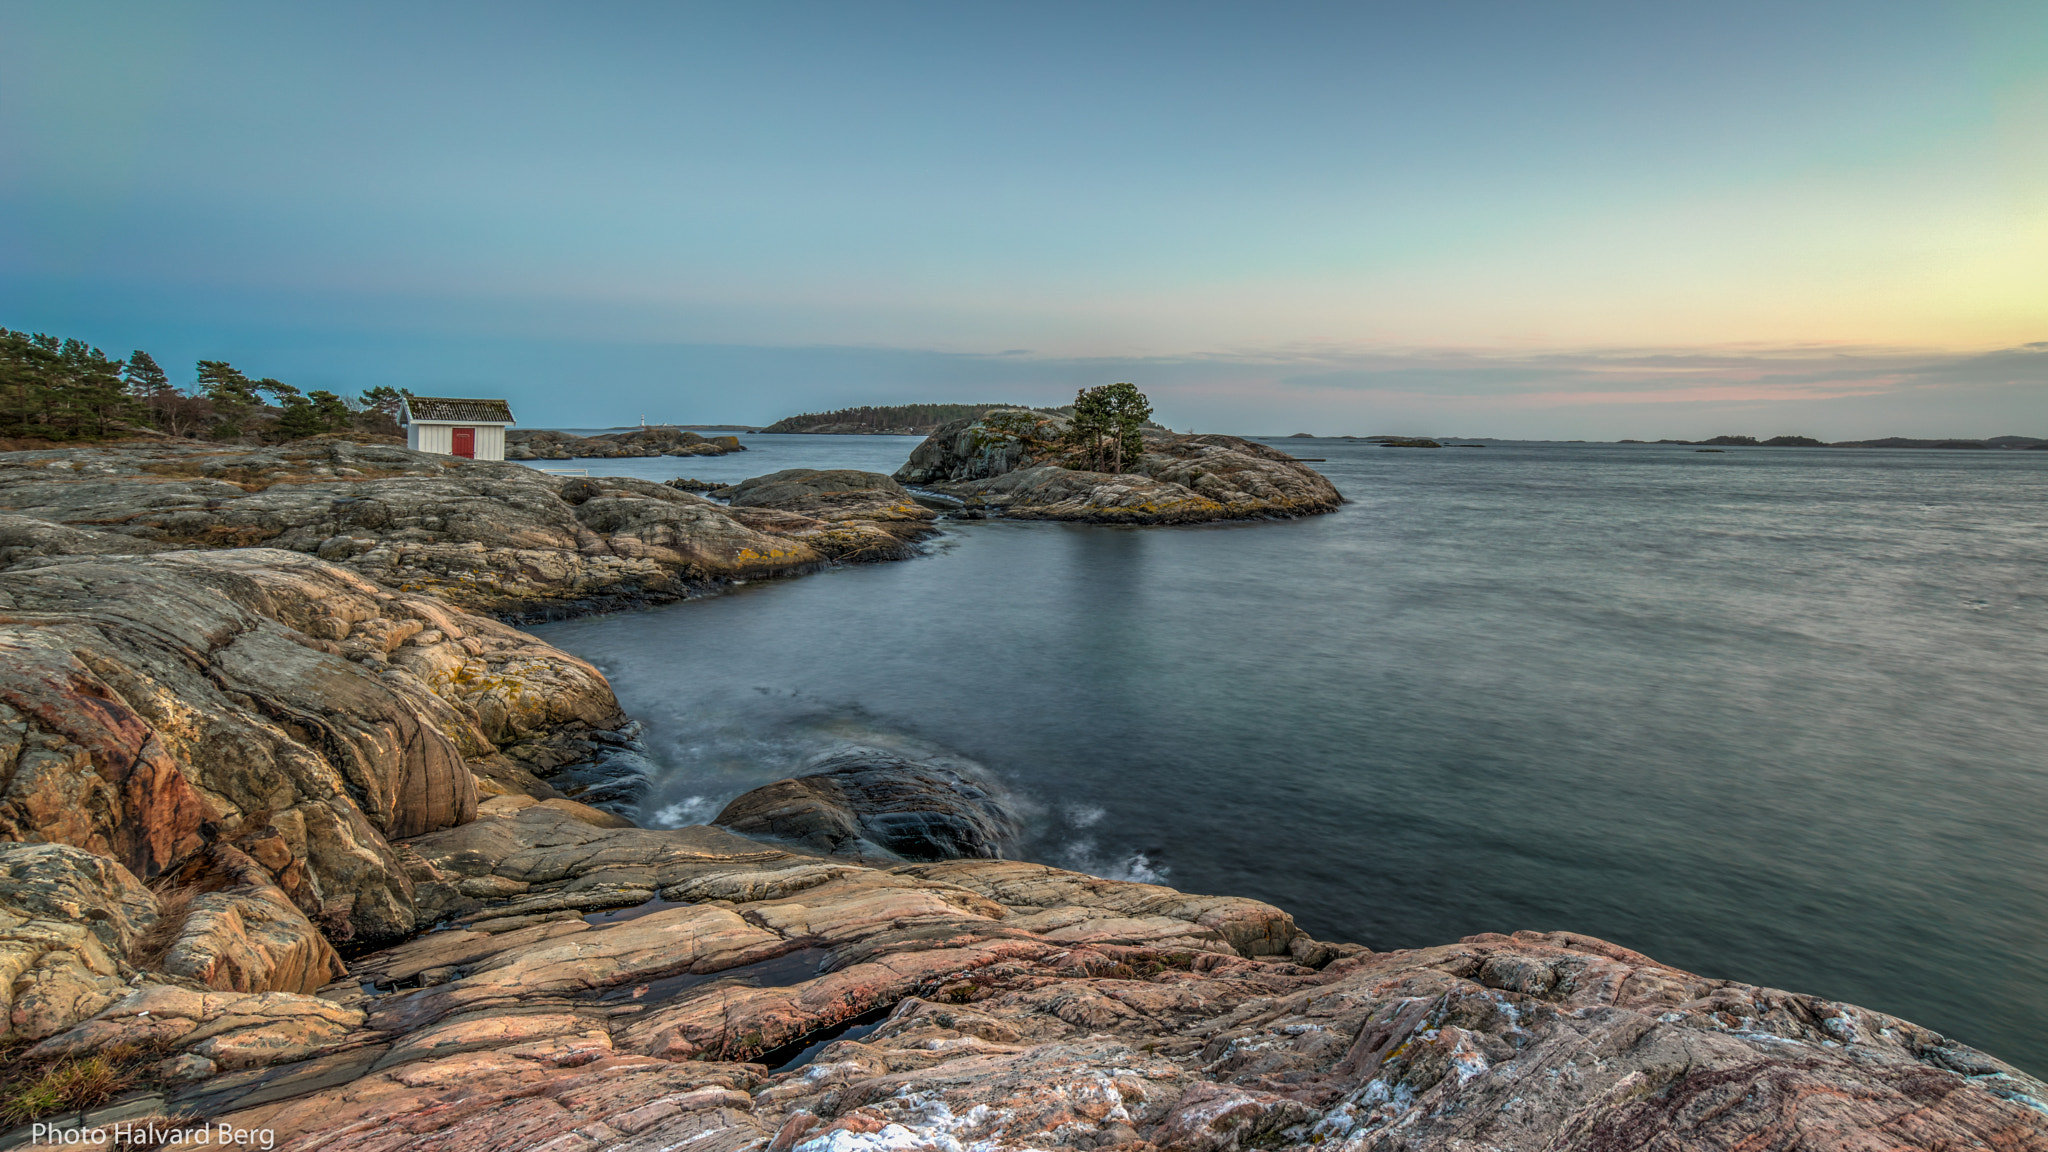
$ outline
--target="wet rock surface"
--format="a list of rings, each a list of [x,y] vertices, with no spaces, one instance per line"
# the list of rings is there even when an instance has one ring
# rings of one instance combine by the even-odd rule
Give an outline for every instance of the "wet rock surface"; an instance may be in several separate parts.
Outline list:
[[[867,862],[997,857],[1003,844],[1020,830],[1016,814],[976,767],[965,762],[915,761],[880,750],[852,748],[828,754],[809,764],[807,774],[754,789],[730,802],[712,823],[749,836],[789,842],[810,851]]]
[[[1294,517],[1333,511],[1343,500],[1327,479],[1290,455],[1252,441],[1223,435],[1178,436],[1146,429],[1143,454],[1119,475],[1080,469],[1071,449],[1059,445],[1067,424],[1061,417],[1018,409],[996,411],[988,415],[1037,423],[1030,434],[989,428],[985,417],[948,423],[920,445],[894,479],[960,500],[966,515],[998,515],[1010,518],[1132,524],[1175,524],[1237,519]]]

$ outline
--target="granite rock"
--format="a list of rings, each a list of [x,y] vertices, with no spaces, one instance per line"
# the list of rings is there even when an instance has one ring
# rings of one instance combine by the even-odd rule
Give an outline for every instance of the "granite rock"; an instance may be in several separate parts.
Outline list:
[[[64,1029],[96,1013],[123,994],[132,971],[127,959],[158,917],[158,900],[128,870],[107,857],[62,844],[0,842],[0,1004],[7,1011],[0,1039],[39,1038]]]
[[[911,493],[887,475],[853,470],[819,470],[798,468],[747,479],[720,492],[736,508],[764,508],[803,513],[816,519],[833,522],[859,520],[914,526],[934,520],[936,514],[917,503]]]
[[[469,610],[504,615],[575,611],[679,599],[726,580],[801,573],[835,560],[890,559],[904,554],[903,541],[869,522],[838,524],[806,515],[758,510],[740,517],[716,502],[662,484],[622,477],[564,479],[511,463],[471,462],[394,447],[319,440],[260,449],[171,443],[0,453],[0,510],[102,535],[77,538],[12,520],[0,524],[0,564],[63,552],[266,546],[317,555],[395,590],[426,592]]]
[[[875,869],[756,850],[714,829],[596,829],[533,803],[410,842],[434,867],[538,882],[478,914],[534,906],[537,889],[570,916],[502,930],[453,927],[366,957],[324,997],[220,997],[149,985],[36,1049],[47,1056],[149,1037],[163,1050],[213,1061],[220,1073],[169,1087],[164,1109],[275,1132],[288,1148],[704,1148],[836,1152],[910,1148],[1343,1149],[1359,1152],[1468,1149],[1927,1148],[2048,1149],[2048,1088],[2021,1071],[1896,1018],[1832,1001],[1686,973],[1606,942],[1562,932],[1486,935],[1434,949],[1327,956],[1321,969],[1291,962],[1300,933],[1273,907],[989,859]],[[697,898],[595,916],[574,903],[585,875],[694,886]]]
[[[994,857],[1019,828],[1016,815],[976,766],[956,759],[913,760],[880,750],[856,747],[825,754],[811,762],[805,775],[756,788],[731,801],[712,822],[748,836],[791,842],[813,852],[865,861],[942,860],[966,857]]]
[[[1223,435],[1178,436],[1152,429],[1144,430],[1144,453],[1120,475],[1089,471],[1059,439],[1066,429],[1064,417],[1011,408],[945,425],[917,447],[894,479],[962,501],[967,514],[998,515],[1011,518],[1123,524],[1175,524],[1234,519],[1295,517],[1333,511],[1344,501],[1326,478],[1286,453],[1252,441]],[[990,415],[1037,421],[1037,429],[1028,435],[987,426]]]
[[[259,548],[134,557],[62,557],[31,560],[0,574],[0,651],[0,832],[12,839],[70,844],[118,861],[136,876],[213,890],[243,881],[215,877],[209,845],[228,844],[256,860],[290,901],[336,938],[384,939],[411,931],[415,922],[410,881],[386,841],[471,820],[480,790],[468,759],[493,756],[500,745],[555,726],[614,727],[623,721],[607,683],[588,665],[495,622],[463,613],[434,598],[386,592],[350,570],[299,554]]]

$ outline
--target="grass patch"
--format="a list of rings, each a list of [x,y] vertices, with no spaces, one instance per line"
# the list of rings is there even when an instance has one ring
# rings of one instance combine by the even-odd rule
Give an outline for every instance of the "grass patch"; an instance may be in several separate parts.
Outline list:
[[[0,1088],[0,1124],[17,1126],[50,1116],[80,1112],[107,1104],[142,1080],[144,1067],[162,1057],[162,1052],[118,1044],[93,1055],[30,1064],[19,1060],[19,1052],[7,1054],[6,1065],[13,1074]]]
[[[135,943],[130,962],[139,969],[159,971],[168,953],[182,932],[189,917],[193,900],[198,894],[197,888],[175,887],[157,893],[159,916]]]

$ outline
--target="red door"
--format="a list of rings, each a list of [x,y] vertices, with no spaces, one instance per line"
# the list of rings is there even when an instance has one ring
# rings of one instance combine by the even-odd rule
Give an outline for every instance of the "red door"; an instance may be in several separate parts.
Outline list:
[[[452,454],[458,457],[474,459],[476,428],[457,427],[452,430]]]

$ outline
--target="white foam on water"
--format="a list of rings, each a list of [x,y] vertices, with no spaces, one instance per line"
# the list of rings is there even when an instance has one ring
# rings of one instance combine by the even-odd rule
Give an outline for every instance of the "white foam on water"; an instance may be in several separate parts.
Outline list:
[[[1100,822],[1106,816],[1106,810],[1100,806],[1078,805],[1071,805],[1064,809],[1064,815],[1068,824],[1076,828],[1089,828]]]
[[[710,798],[702,796],[689,796],[680,801],[666,805],[654,813],[652,820],[657,828],[677,828],[689,825],[706,823],[717,813],[718,807]]]
[[[1061,845],[1057,858],[1060,865],[1069,869],[1110,880],[1144,883],[1163,884],[1170,870],[1164,865],[1155,863],[1141,850],[1117,850],[1106,855],[1099,854],[1094,838],[1081,838]]]

